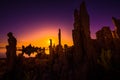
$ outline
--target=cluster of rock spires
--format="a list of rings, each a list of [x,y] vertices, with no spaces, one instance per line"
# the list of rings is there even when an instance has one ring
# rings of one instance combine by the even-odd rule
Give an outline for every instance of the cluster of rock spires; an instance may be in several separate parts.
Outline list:
[[[83,66],[83,67],[81,67],[81,70],[84,69],[84,66],[87,63],[88,69],[92,70],[94,70],[90,68],[95,68],[96,63],[97,64],[101,64],[105,68],[107,69],[114,66],[115,67],[120,68],[120,20],[113,17],[112,18],[113,24],[114,22],[115,27],[114,31],[111,31],[109,27],[110,26],[105,26],[100,30],[96,32],[96,39],[91,39],[90,34],[90,22],[89,15],[86,8],[85,3],[84,1],[80,6],[80,8],[79,10],[75,9],[74,14],[74,28],[72,32],[73,37],[74,49],[75,50],[74,57],[75,62],[81,64],[80,66]],[[82,64],[81,63],[81,62],[85,62]],[[116,66],[113,64],[117,64]],[[81,73],[83,76],[84,74],[83,72],[83,74]]]
[[[86,58],[89,59],[94,55],[93,52],[94,54],[93,50],[94,52],[93,47],[93,45],[91,43],[92,39],[91,41],[90,34],[90,22],[88,13],[84,2],[80,5],[80,9],[78,12],[77,8],[74,12],[74,30],[72,32],[73,37],[73,41],[75,49],[75,55],[76,59],[81,59],[81,60]],[[78,61],[79,63],[79,60],[75,60]]]
[[[115,30],[113,31],[110,30],[109,26],[105,26],[100,30],[96,32],[96,39],[91,39],[90,34],[90,20],[89,15],[86,8],[85,2],[82,2],[82,3],[79,10],[75,9],[74,14],[74,28],[72,31],[73,41],[73,45],[72,47],[68,47],[66,44],[63,49],[61,42],[61,30],[59,29],[58,37],[59,41],[57,42],[59,42],[58,46],[54,47],[53,47],[51,38],[50,40],[50,44],[49,48],[50,56],[51,66],[57,65],[57,67],[58,71],[59,69],[63,70],[63,73],[55,72],[59,74],[57,75],[59,76],[64,74],[64,70],[67,70],[70,75],[72,74],[72,77],[76,79],[75,80],[96,80],[99,74],[96,73],[100,71],[98,69],[99,65],[109,71],[109,70],[114,69],[120,71],[120,20],[113,17],[112,18],[113,22],[115,26]],[[11,45],[10,43],[7,49],[7,53],[12,54],[16,54],[16,45],[12,46],[11,50],[9,50],[9,46]],[[12,62],[9,62],[10,58],[7,62],[12,65],[8,65],[10,66],[15,64],[14,61],[16,59],[16,55],[14,56],[12,56]],[[12,44],[16,43],[14,40],[13,36],[11,40],[12,41],[14,42]],[[70,69],[66,69],[66,65],[68,68]],[[60,79],[63,80],[64,78],[64,77]],[[9,57],[10,56],[6,57],[9,58]],[[57,69],[56,68],[52,68],[55,69]],[[58,78],[57,79],[54,80],[58,80]],[[68,62],[67,64],[65,63]],[[57,53],[57,57],[56,55]],[[92,75],[92,79],[91,77]],[[101,80],[103,80],[102,78]],[[66,59],[67,58],[69,59]]]
[[[119,50],[120,46],[119,47],[120,39],[120,20],[113,17],[112,18],[113,22],[115,26],[115,30],[113,31],[110,30],[109,26],[105,26],[100,30],[96,32],[96,39],[91,39],[90,36],[90,24],[89,15],[86,8],[85,3],[86,2],[83,2],[80,7],[80,10],[75,9],[74,14],[74,30],[72,32],[73,37],[73,41],[75,49],[75,55],[80,58],[77,59],[81,59],[85,57],[85,56],[89,58],[87,59],[91,59],[94,55],[96,58],[98,54],[101,53],[102,49],[106,50],[110,50],[112,55],[114,56],[115,54],[118,55],[120,54],[118,50]]]

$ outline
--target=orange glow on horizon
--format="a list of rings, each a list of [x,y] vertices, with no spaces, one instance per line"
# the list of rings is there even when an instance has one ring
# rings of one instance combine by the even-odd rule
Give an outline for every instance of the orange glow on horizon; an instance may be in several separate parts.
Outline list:
[[[69,29],[65,29],[65,26],[68,26],[64,24],[63,26],[62,24],[62,28],[60,27],[59,26],[58,24],[54,23],[55,24],[51,23],[44,23],[44,24],[28,25],[29,27],[30,25],[30,29],[28,29],[24,30],[24,31],[23,33],[19,33],[19,35],[15,34],[15,33],[13,34],[17,40],[17,47],[22,47],[22,45],[27,46],[30,44],[33,46],[38,47],[47,47],[45,48],[49,47],[50,44],[49,39],[52,39],[52,44],[58,45],[58,33],[59,27],[61,30],[61,41],[62,45],[67,44],[69,46],[73,45],[72,37],[72,33],[71,33],[72,31],[67,30]],[[5,47],[7,44],[8,46],[7,38],[8,40],[7,36],[6,39],[4,43],[0,43],[0,46]],[[37,28],[34,28],[34,26],[37,26]],[[32,30],[31,28],[32,26]]]
[[[53,28],[49,29],[50,28],[46,28],[41,30],[39,31],[40,30],[35,30],[37,31],[30,33],[32,34],[26,35],[24,35],[23,38],[18,41],[18,45],[17,46],[21,47],[22,45],[26,46],[30,44],[33,46],[43,47],[47,47],[47,49],[50,44],[49,39],[52,39],[53,46],[54,44],[57,45],[58,43],[58,29],[57,28]],[[62,44],[62,45],[66,44],[70,46],[72,45],[72,40],[71,35],[66,33],[66,31],[61,29],[61,33],[62,31],[61,36],[62,40],[61,38]]]

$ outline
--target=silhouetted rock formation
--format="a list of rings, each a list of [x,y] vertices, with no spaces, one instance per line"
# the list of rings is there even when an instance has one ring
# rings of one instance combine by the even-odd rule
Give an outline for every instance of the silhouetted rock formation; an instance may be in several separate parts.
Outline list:
[[[58,42],[59,40],[58,47],[58,54],[64,53],[63,52],[61,41],[61,29],[59,29],[58,36]]]
[[[52,39],[50,39],[50,41],[49,52],[50,56],[53,52],[52,43]]]
[[[16,60],[16,56],[17,58],[16,53],[16,49],[17,41],[15,37],[13,36],[12,32],[10,32],[6,35],[9,37],[8,40],[8,45],[6,46],[7,52],[6,51],[7,59],[8,67],[8,71],[10,71],[14,69],[16,62],[15,64]]]
[[[115,32],[116,38],[120,38],[120,19],[117,19],[113,17],[112,16],[112,20],[115,26]]]
[[[61,45],[61,29],[59,29],[58,37],[59,45]]]
[[[113,42],[113,38],[112,33],[109,27],[107,26],[104,27],[100,30],[96,32],[96,38],[98,39],[96,39],[99,45],[100,46],[102,46],[100,47],[105,49],[105,50],[109,49],[113,49],[113,45],[114,47]]]
[[[77,8],[74,12],[74,29],[72,33],[73,35],[73,40],[75,52],[74,53],[74,57],[75,63],[79,65],[80,64],[81,64],[80,67],[81,65],[81,70],[80,75],[81,73],[81,78],[79,79],[87,80],[85,79],[88,75],[89,69],[93,67],[94,64],[95,66],[96,60],[95,51],[93,46],[92,41],[90,37],[90,28],[89,15],[86,8],[85,3],[86,2],[82,2],[81,6],[80,4],[80,9],[78,12]]]
[[[84,2],[80,5],[80,9],[78,12],[77,8],[74,12],[74,29],[72,35],[73,33],[73,41],[75,49],[75,58],[77,59],[81,59],[81,60],[85,58],[86,57],[91,57],[89,56],[93,54],[89,54],[91,53],[89,52],[93,53],[90,51],[88,50],[92,50],[88,48],[92,48],[91,40],[90,35],[90,28],[89,17],[85,4],[85,2]],[[79,62],[81,61],[79,60],[75,60]]]

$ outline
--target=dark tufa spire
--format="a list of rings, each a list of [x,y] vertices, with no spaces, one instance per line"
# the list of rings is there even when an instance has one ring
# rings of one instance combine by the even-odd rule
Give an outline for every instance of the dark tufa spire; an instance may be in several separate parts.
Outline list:
[[[61,44],[61,29],[59,29],[58,37],[59,43],[60,46]]]
[[[116,19],[115,17],[112,17],[112,20],[115,26],[115,32],[118,38],[120,38],[120,19]]]
[[[74,19],[75,23],[77,21],[79,21],[79,13],[77,9],[75,9],[74,12]]]
[[[80,22],[81,26],[83,26],[84,33],[87,35],[84,35],[88,38],[90,38],[90,21],[88,12],[86,6],[85,2],[83,1],[80,6],[79,15]]]
[[[85,13],[85,16],[87,14],[88,16],[87,8],[86,7],[86,3],[83,1],[80,6],[80,15],[82,11],[83,14],[82,15]]]

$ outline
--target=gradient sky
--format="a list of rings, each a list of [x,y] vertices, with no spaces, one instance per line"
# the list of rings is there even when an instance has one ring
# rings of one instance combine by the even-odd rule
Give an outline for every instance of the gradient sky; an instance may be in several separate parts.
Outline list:
[[[7,38],[6,34],[9,32],[13,32],[14,35],[17,39],[19,46],[23,45],[27,45],[31,43],[32,45],[39,46],[45,46],[49,44],[48,42],[50,38],[53,39],[53,43],[57,44],[58,43],[57,39],[58,29],[61,28],[62,32],[62,42],[70,45],[72,44],[72,38],[73,20],[73,16],[74,10],[75,8],[79,8],[80,4],[83,0],[5,0],[2,2],[0,2],[0,46],[3,46],[7,44]],[[90,26],[92,38],[95,38],[95,32],[104,26],[110,26],[110,27],[113,31],[114,27],[111,17],[113,16],[120,19],[120,1],[118,0],[110,0],[112,1],[106,0],[84,0],[86,3],[87,9],[90,16]]]

